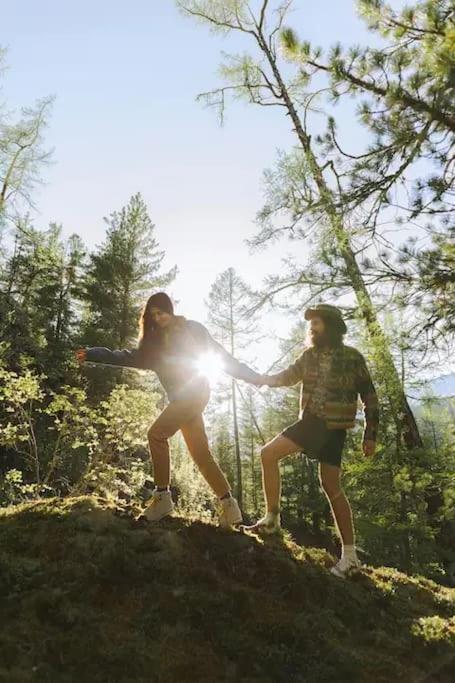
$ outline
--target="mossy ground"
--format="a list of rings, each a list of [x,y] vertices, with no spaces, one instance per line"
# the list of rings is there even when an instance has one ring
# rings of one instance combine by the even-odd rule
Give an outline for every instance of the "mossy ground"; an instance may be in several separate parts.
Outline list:
[[[296,546],[289,538],[267,540],[174,516],[154,526],[115,514],[115,509],[92,497],[51,499],[0,511],[0,598],[2,614],[0,629],[0,680],[11,682],[43,681],[171,682],[197,681],[211,683],[234,681],[249,683],[303,682],[452,682],[455,678],[455,592],[420,577],[411,577],[389,568],[366,568],[346,582],[331,576],[327,569],[334,560],[324,551]]]

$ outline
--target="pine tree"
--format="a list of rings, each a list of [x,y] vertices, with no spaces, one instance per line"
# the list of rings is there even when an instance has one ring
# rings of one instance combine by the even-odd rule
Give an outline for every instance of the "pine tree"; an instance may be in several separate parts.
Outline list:
[[[358,0],[357,6],[369,29],[382,43],[380,47],[346,47],[335,45],[324,60],[320,50],[300,41],[291,28],[281,31],[282,44],[289,59],[300,67],[302,78],[317,73],[329,76],[331,97],[335,103],[347,96],[358,98],[358,119],[370,134],[371,142],[363,154],[345,153],[334,118],[329,119],[327,134],[318,138],[329,160],[335,152],[339,155],[338,165],[349,166],[349,191],[343,201],[352,209],[363,207],[361,223],[375,241],[382,221],[395,219],[398,229],[410,221],[419,234],[397,249],[385,239],[378,240],[379,258],[364,258],[362,264],[370,281],[394,288],[399,292],[398,305],[412,305],[425,328],[429,342],[437,345],[440,351],[454,328],[450,301],[454,296],[453,261],[454,238],[453,213],[455,118],[453,111],[455,88],[455,43],[453,3],[449,0],[420,1],[397,10],[383,0]]]
[[[166,287],[172,282],[176,274],[176,267],[166,272],[161,272],[164,252],[160,250],[155,234],[155,228],[148,214],[147,208],[140,194],[132,196],[127,206],[118,211],[113,212],[105,221],[108,226],[105,241],[95,252],[91,254],[85,284],[85,298],[86,307],[83,324],[83,341],[88,345],[104,345],[112,348],[122,348],[131,342],[137,335],[137,325],[141,306],[154,289]]]
[[[48,122],[50,111],[53,101],[53,97],[46,97],[37,101],[33,107],[23,107],[17,120],[11,120],[11,114],[3,105],[0,109],[0,231],[12,220],[33,205],[32,196],[32,190],[40,181],[40,172],[42,168],[50,159],[50,152],[44,149],[43,142],[43,134]],[[0,75],[4,70],[4,65],[6,50],[0,47]]]
[[[208,318],[215,338],[235,357],[244,352],[246,348],[253,340],[257,332],[254,317],[248,314],[251,304],[251,291],[233,268],[229,268],[218,276],[211,288],[208,300],[209,313]],[[238,392],[235,379],[231,379],[231,395],[236,468],[236,494],[241,508],[243,504],[242,463],[240,449],[240,444],[238,418]]]
[[[256,515],[262,505],[262,484],[259,451],[265,440],[260,424],[261,412],[262,407],[257,399],[255,389],[250,385],[246,387],[237,387],[240,395],[239,416],[239,435],[240,449],[244,456],[242,460],[242,476],[244,499],[244,510]]]
[[[22,353],[29,357],[37,368],[46,371],[50,384],[66,381],[69,370],[69,351],[74,341],[78,320],[77,301],[84,260],[84,247],[77,234],[64,241],[61,237],[61,226],[53,224],[45,231],[36,229],[24,220],[16,226],[12,251],[5,260],[0,280],[1,299],[5,308],[5,315],[1,321],[2,338],[10,345],[8,356],[11,365],[16,365]]]
[[[301,239],[317,230],[319,250],[326,253],[329,272],[318,272],[317,265],[306,270],[299,264],[295,265],[288,276],[275,278],[275,287],[267,292],[269,297],[290,287],[314,286],[320,292],[336,288],[336,281],[355,294],[359,318],[364,322],[377,364],[384,379],[386,393],[393,407],[397,431],[409,448],[422,445],[416,422],[403,389],[367,283],[362,273],[358,255],[362,250],[351,227],[355,219],[349,201],[351,190],[343,168],[337,168],[334,160],[328,156],[325,149],[320,150],[311,132],[307,113],[320,86],[313,93],[309,87],[312,74],[299,68],[292,78],[286,76],[288,69],[280,66],[277,40],[291,3],[274,3],[264,0],[255,12],[246,0],[228,4],[218,0],[176,0],[184,13],[208,24],[212,30],[226,34],[241,33],[253,43],[257,56],[248,54],[228,56],[220,71],[228,84],[200,96],[209,105],[217,107],[223,118],[226,98],[229,93],[257,105],[278,107],[289,117],[298,145],[294,153],[285,157],[270,184],[270,200],[259,216],[262,228],[253,244],[263,245],[286,233],[294,239]],[[423,143],[423,134],[417,136],[409,154],[412,158],[418,154]],[[274,222],[275,216],[281,217],[287,210],[291,223],[277,227]]]

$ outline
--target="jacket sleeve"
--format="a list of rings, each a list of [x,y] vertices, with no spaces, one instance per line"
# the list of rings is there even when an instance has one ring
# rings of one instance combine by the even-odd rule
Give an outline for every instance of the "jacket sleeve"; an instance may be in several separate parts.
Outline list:
[[[297,359],[297,360],[288,367],[280,372],[273,375],[267,375],[268,380],[266,385],[273,387],[293,386],[303,379],[304,369],[304,360],[305,350]]]
[[[376,441],[379,423],[379,404],[377,394],[364,358],[361,354],[359,354],[357,370],[357,389],[360,396],[363,407],[365,419],[364,438],[366,440]]]
[[[143,365],[141,361],[141,356],[138,348],[130,350],[111,350],[105,347],[88,347],[86,350],[86,362],[91,362],[126,367],[143,368]]]
[[[211,336],[209,332],[202,324],[193,322],[193,327],[202,337],[205,345],[208,351],[212,351],[221,357],[225,371],[234,378],[253,383],[260,378],[260,375],[245,364],[239,361],[233,356],[220,344]]]

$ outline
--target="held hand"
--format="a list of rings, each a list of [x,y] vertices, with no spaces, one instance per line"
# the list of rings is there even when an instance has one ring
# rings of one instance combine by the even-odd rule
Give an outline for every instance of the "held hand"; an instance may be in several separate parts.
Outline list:
[[[81,364],[85,362],[86,358],[86,350],[83,348],[79,349],[78,348],[75,352],[75,357],[79,364]]]
[[[262,376],[262,375],[257,374],[253,379],[249,380],[249,383],[259,388],[260,387],[263,385]]]
[[[266,383],[265,381],[266,377],[265,375],[257,374],[257,376],[251,382],[254,386],[261,387]]]
[[[275,385],[273,376],[265,374],[263,375],[262,376],[263,384],[269,387],[274,387]]]
[[[266,374],[264,374],[259,376],[259,378],[257,386],[264,386],[273,387],[274,385],[272,377]]]
[[[374,455],[376,448],[376,443],[375,441],[366,439],[365,441],[364,439],[362,446],[363,452],[366,457],[371,457]]]

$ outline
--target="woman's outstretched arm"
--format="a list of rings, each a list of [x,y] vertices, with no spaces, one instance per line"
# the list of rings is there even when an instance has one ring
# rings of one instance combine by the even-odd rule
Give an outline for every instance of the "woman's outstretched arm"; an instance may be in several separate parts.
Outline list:
[[[203,324],[191,320],[192,331],[196,334],[199,335],[205,344],[208,351],[212,351],[218,355],[223,361],[224,370],[233,377],[253,384],[258,384],[261,376],[256,372],[230,354],[227,350],[212,337]]]
[[[90,347],[79,349],[75,353],[78,363],[89,362],[119,366],[124,367],[131,367],[143,369],[144,367],[141,359],[141,355],[138,348],[130,350],[111,350],[105,347]]]

